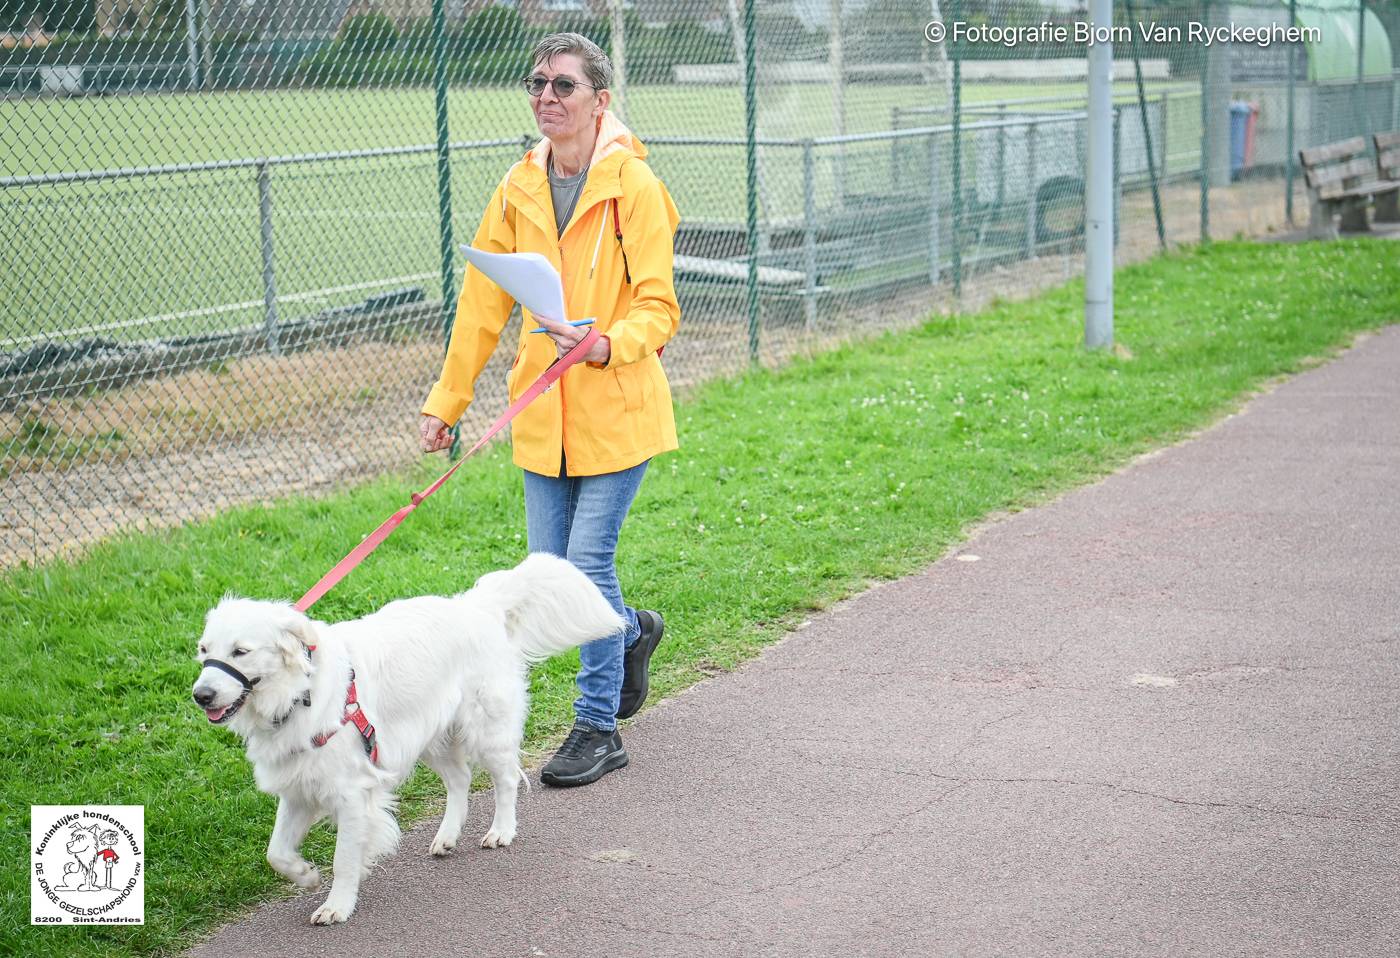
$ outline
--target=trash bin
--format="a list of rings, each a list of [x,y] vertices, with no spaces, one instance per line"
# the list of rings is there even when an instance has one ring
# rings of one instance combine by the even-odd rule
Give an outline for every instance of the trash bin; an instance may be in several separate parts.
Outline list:
[[[1238,179],[1243,170],[1252,167],[1255,125],[1258,110],[1255,104],[1233,100],[1230,104],[1230,148],[1231,180]]]

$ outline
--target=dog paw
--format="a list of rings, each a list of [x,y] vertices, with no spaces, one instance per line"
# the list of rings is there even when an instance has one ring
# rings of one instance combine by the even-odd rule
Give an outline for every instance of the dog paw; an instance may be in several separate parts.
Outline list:
[[[496,848],[509,846],[514,838],[514,831],[499,831],[493,826],[482,838],[480,844],[482,848]]]
[[[326,925],[344,922],[353,914],[354,906],[334,905],[328,902],[312,913],[311,923],[317,925]]]
[[[301,889],[308,891],[314,891],[320,887],[321,881],[318,869],[309,862],[303,859],[271,861],[275,871],[287,880]]]
[[[430,848],[430,853],[434,856],[440,857],[445,856],[451,853],[455,847],[456,840],[439,835],[434,840]]]

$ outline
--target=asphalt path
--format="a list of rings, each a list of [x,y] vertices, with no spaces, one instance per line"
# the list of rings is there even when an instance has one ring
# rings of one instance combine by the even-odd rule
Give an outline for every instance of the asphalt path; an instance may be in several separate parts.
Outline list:
[[[325,891],[268,905],[197,946],[194,956],[729,956],[900,955],[1383,956],[1400,954],[1400,667],[1400,325],[1362,339],[1339,359],[1291,378],[1201,434],[1043,506],[990,522],[929,569],[834,606],[748,664],[647,709],[623,729],[632,764],[589,787],[522,794],[516,844],[487,852],[465,838],[487,830],[490,795],[476,796],[463,842],[447,860],[428,856],[435,820],[406,831],[400,854],[371,873],[350,923],[322,929],[307,923]]]

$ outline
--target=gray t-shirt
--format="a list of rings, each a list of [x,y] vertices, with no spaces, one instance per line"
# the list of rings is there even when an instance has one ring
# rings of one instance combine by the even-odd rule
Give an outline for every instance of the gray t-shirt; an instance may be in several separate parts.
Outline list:
[[[587,165],[576,175],[569,177],[563,177],[556,173],[551,153],[548,174],[556,220],[557,230],[561,236],[573,212],[582,189],[588,170]]]

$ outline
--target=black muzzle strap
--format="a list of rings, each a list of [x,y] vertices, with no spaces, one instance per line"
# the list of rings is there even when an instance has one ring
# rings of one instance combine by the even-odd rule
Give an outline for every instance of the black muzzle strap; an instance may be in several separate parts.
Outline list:
[[[246,691],[251,691],[260,679],[255,678],[250,681],[244,674],[233,666],[221,660],[211,658],[202,660],[201,665],[205,667],[213,667],[221,670],[238,680]]]

